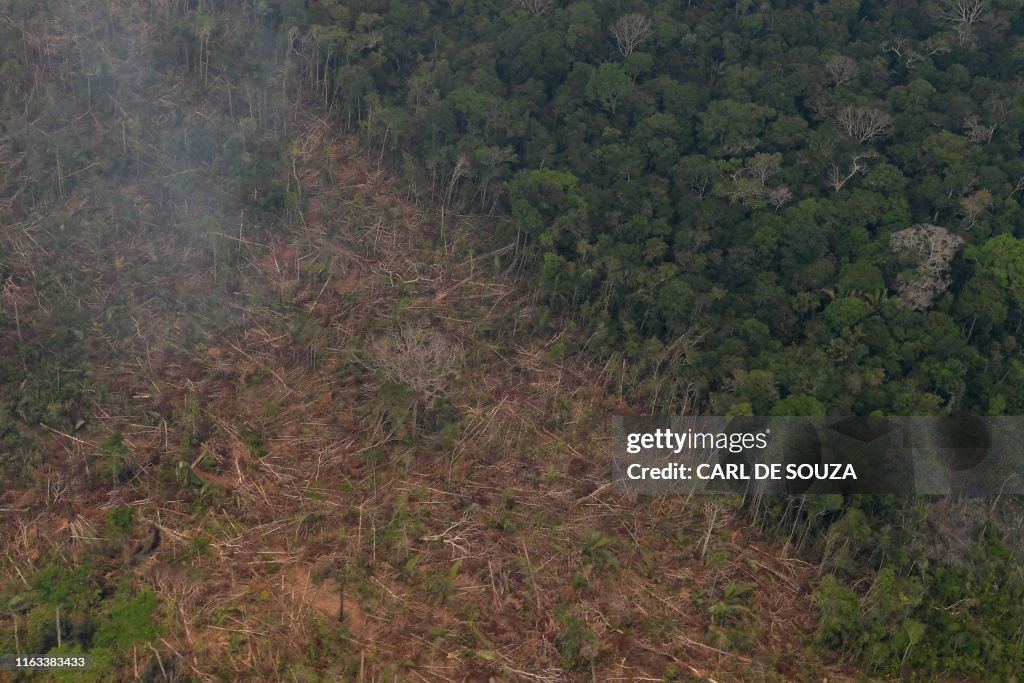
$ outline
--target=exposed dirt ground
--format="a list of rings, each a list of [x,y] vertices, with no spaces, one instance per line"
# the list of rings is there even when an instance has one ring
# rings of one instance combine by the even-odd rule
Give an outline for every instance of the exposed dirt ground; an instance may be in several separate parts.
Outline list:
[[[204,323],[192,302],[225,290],[213,271],[179,273],[163,290],[137,295],[137,348],[110,352],[120,362],[103,370],[110,392],[93,406],[104,432],[123,432],[136,471],[131,481],[102,490],[75,488],[99,439],[46,432],[48,484],[6,493],[2,506],[21,510],[4,528],[9,568],[27,570],[46,545],[82,553],[113,506],[135,505],[138,536],[152,523],[163,539],[156,553],[125,570],[158,591],[170,630],[160,644],[201,680],[233,675],[300,680],[315,668],[360,680],[660,680],[673,665],[680,675],[732,680],[843,678],[840,672],[807,661],[804,643],[814,623],[808,592],[817,570],[756,539],[728,503],[677,499],[625,500],[607,493],[608,417],[629,407],[617,394],[612,373],[576,357],[556,361],[549,346],[568,331],[535,336],[536,315],[529,288],[512,271],[494,265],[505,252],[469,256],[470,231],[482,229],[482,219],[452,217],[442,242],[436,217],[396,195],[395,182],[321,121],[309,117],[298,140],[295,175],[309,201],[290,230],[264,245],[235,236],[248,257],[219,312],[214,342],[197,350],[185,338],[189,324]],[[458,371],[438,379],[428,427],[412,437],[409,394],[388,395],[379,367],[381,354],[403,352],[383,342],[406,327],[454,352]],[[755,583],[747,616],[736,626],[748,635],[718,647],[709,643],[708,609],[730,581]],[[120,273],[146,261],[146,244],[129,244],[97,277],[116,289]],[[180,457],[182,434],[192,428],[203,437],[191,462]],[[105,289],[80,294],[97,311]],[[709,550],[701,551],[713,513]]]

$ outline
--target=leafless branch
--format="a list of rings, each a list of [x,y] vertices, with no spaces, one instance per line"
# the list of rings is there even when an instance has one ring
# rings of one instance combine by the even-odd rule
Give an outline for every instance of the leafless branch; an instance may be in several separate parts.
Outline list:
[[[898,37],[882,43],[881,48],[883,52],[891,52],[902,58],[902,50],[905,43],[906,39]]]
[[[972,143],[981,144],[989,144],[997,128],[997,125],[987,125],[982,123],[978,116],[969,116],[965,122],[965,128],[967,133],[967,137]]]
[[[512,0],[512,3],[515,7],[526,10],[537,16],[543,16],[557,5],[557,0]]]
[[[837,191],[841,190],[847,182],[857,175],[867,170],[867,165],[861,162],[867,159],[872,158],[877,155],[873,151],[852,156],[851,160],[849,170],[845,171],[840,168],[839,165],[833,162],[830,167],[828,174],[828,183]]]
[[[623,56],[627,57],[632,54],[638,45],[651,35],[651,23],[648,17],[640,13],[625,14],[610,25],[609,30],[615,39],[619,50]]]
[[[939,294],[947,288],[950,281],[948,273],[949,266],[955,254],[964,243],[963,239],[944,228],[929,224],[919,224],[894,233],[889,243],[896,253],[912,257],[915,262],[914,275],[911,279],[902,274],[898,277],[897,285],[900,301],[913,310],[924,310],[930,307]]]
[[[969,41],[972,26],[980,21],[984,20],[987,7],[987,0],[943,0],[938,7],[937,16],[952,26],[953,30],[957,33],[960,44],[964,45]]]
[[[850,57],[842,56],[834,56],[826,62],[825,68],[833,82],[834,86],[839,87],[851,81],[857,74],[859,70],[857,62]]]
[[[792,193],[787,186],[779,186],[772,189],[768,195],[768,203],[774,207],[778,211],[792,199]]]
[[[851,137],[865,143],[889,135],[892,127],[892,117],[887,113],[879,109],[868,106],[846,106],[837,113],[837,122],[842,130]]]
[[[1010,193],[1010,197],[1014,196],[1017,192],[1024,191],[1024,175],[1018,179],[1014,188]]]

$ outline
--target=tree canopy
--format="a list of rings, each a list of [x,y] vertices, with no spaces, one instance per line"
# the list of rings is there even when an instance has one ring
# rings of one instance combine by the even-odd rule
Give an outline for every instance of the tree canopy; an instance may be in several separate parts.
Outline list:
[[[996,410],[1012,392],[1007,372],[1017,353],[991,353],[1011,347],[1022,316],[1016,242],[1022,235],[1024,99],[1019,73],[1024,55],[1022,16],[1014,2],[771,2],[612,3],[487,1],[471,3],[353,1],[318,3],[296,19],[303,52],[334,65],[331,104],[394,159],[419,165],[432,192],[450,206],[492,214],[499,238],[517,242],[553,315],[575,318],[597,333],[589,349],[608,353],[624,349],[632,362],[654,368],[667,361],[650,352],[684,335],[699,341],[666,376],[665,397],[701,386],[703,405],[720,413],[753,400],[732,379],[738,373],[764,372],[780,397],[812,396],[831,413]],[[943,269],[898,241],[914,225],[932,225],[949,236]],[[941,358],[964,368],[955,387],[924,369]],[[939,347],[933,341],[905,342],[937,321],[952,332]],[[346,48],[326,39],[348,35]]]

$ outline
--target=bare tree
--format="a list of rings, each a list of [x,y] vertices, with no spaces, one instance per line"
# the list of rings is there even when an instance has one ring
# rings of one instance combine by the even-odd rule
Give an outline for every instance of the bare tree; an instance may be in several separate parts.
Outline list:
[[[987,190],[980,190],[969,195],[962,197],[960,201],[961,212],[968,229],[973,228],[980,220],[982,216],[991,206],[993,202],[993,197],[991,192]]]
[[[944,54],[950,52],[950,47],[946,35],[942,34],[938,34],[927,39],[922,45],[928,56],[933,56],[939,54]]]
[[[1024,175],[1018,179],[1014,188],[1011,192],[1009,196],[1012,197],[1018,192],[1024,191]]]
[[[907,54],[905,61],[905,67],[908,69],[912,69],[917,63],[923,59],[922,55],[916,51],[910,50]]]
[[[825,68],[836,87],[842,86],[855,78],[859,70],[857,62],[853,59],[849,57],[840,55],[830,58],[826,63]]]
[[[881,46],[882,52],[891,52],[904,61],[904,64],[907,69],[912,69],[917,63],[923,59],[922,55],[907,45],[907,39],[901,37],[897,37],[890,40],[882,41]],[[935,54],[930,52],[929,54]]]
[[[619,50],[623,56],[627,57],[632,54],[638,45],[651,35],[651,23],[648,17],[640,13],[630,13],[620,17],[611,24],[609,31],[615,39]]]
[[[957,34],[960,44],[964,45],[970,38],[972,26],[980,21],[984,20],[987,7],[987,0],[942,0],[938,8],[937,15],[943,20],[950,24],[953,29]]]
[[[972,115],[965,120],[965,127],[968,140],[973,143],[980,144],[990,144],[995,131],[998,125],[987,125],[982,123],[979,117]]]
[[[713,184],[712,180],[719,172],[716,166],[708,160],[702,157],[689,156],[682,159],[679,166],[680,184],[688,188],[697,198],[704,198],[711,189]]]
[[[792,193],[787,186],[782,185],[774,188],[768,193],[768,203],[778,211],[792,199]]]
[[[985,108],[992,114],[992,119],[998,123],[1005,122],[1012,108],[1008,99],[998,96],[994,96],[985,101]]]
[[[25,304],[26,300],[19,292],[20,288],[15,282],[14,277],[8,277],[0,281],[0,304],[9,300],[13,307],[15,325],[19,342],[23,342],[22,329],[20,324],[19,303]],[[0,262],[0,266],[4,265]]]
[[[706,528],[701,546],[700,558],[702,561],[706,554],[712,537],[714,532],[719,529],[728,524],[731,515],[721,518],[720,517],[727,509],[724,503],[718,502],[709,502],[704,504],[704,508]]]
[[[913,266],[914,276],[908,277],[902,273],[898,276],[896,286],[901,303],[914,310],[924,310],[930,307],[941,292],[945,291],[950,283],[949,268],[953,258],[964,242],[962,238],[939,226],[928,224],[919,224],[894,233],[890,240],[890,246],[897,254],[911,257],[914,262]]]
[[[518,8],[527,10],[537,16],[542,16],[551,10],[557,4],[557,0],[512,0],[512,4]]]
[[[408,388],[412,393],[412,433],[415,434],[420,404],[429,409],[439,395],[443,395],[448,381],[460,368],[462,356],[461,344],[454,343],[425,324],[417,325],[408,324],[400,328],[397,336],[380,337],[372,342],[369,349],[376,368],[390,381]]]
[[[695,175],[690,178],[689,185],[691,192],[699,198],[703,199],[710,184],[710,175]],[[1024,178],[1022,178],[1022,183],[1024,183]]]
[[[887,113],[879,109],[868,106],[846,106],[837,113],[837,121],[842,130],[851,137],[865,143],[889,135],[892,127],[892,117]]]
[[[755,138],[746,137],[737,139],[727,144],[723,144],[721,150],[725,156],[740,156],[757,148],[759,144],[759,140]]]
[[[883,52],[892,52],[902,59],[902,52],[906,39],[898,37],[891,40],[883,41],[881,48]]]
[[[868,152],[855,155],[851,158],[849,170],[843,170],[839,165],[834,162],[831,164],[827,175],[828,183],[837,191],[841,190],[853,177],[866,171],[868,167],[864,160],[871,158],[877,155],[873,152]]]
[[[760,153],[755,155],[752,159],[748,160],[744,168],[745,172],[759,181],[762,186],[766,185],[769,178],[778,173],[781,169],[782,155],[779,153],[770,154],[764,153]]]

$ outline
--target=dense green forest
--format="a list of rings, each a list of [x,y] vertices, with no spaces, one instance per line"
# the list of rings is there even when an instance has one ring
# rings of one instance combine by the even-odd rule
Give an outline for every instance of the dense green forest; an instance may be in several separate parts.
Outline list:
[[[607,494],[604,432],[609,412],[753,414],[1020,414],[1024,408],[1024,211],[1024,4],[1019,0],[576,2],[553,0],[174,0],[75,7],[56,1],[0,0],[0,525],[3,538],[0,651],[93,652],[97,665],[83,680],[435,680],[598,680],[654,675],[666,681],[855,679],[865,676],[1012,680],[1024,666],[1024,582],[1019,501],[881,496],[629,500]]]
[[[295,48],[323,67],[325,103],[344,121],[361,130],[410,176],[413,190],[428,191],[451,211],[486,212],[505,218],[503,238],[516,239],[533,264],[553,315],[570,316],[593,332],[589,349],[625,356],[657,407],[692,403],[735,414],[934,414],[941,411],[1002,415],[1024,410],[1020,348],[1024,177],[1021,137],[1024,132],[1024,7],[1018,0],[834,1],[561,2],[540,0],[436,2],[358,1],[279,4],[282,25],[295,26]]]

